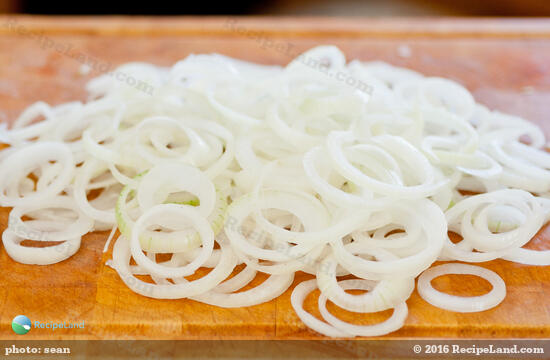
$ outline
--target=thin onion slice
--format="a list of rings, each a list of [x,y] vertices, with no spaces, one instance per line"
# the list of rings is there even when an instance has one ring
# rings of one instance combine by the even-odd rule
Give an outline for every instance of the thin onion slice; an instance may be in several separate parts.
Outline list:
[[[477,266],[458,263],[449,263],[431,268],[422,273],[418,280],[418,290],[420,295],[424,300],[437,307],[447,310],[458,312],[478,312],[487,310],[496,306],[502,302],[506,295],[506,288],[504,282],[500,276],[494,272],[484,268]],[[463,274],[479,276],[491,283],[493,288],[490,292],[482,296],[464,297],[456,296],[443,293],[436,290],[431,286],[431,281],[435,278],[447,274]]]

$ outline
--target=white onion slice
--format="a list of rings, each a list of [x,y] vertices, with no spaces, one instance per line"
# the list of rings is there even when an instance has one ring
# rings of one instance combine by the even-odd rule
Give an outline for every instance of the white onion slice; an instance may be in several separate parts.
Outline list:
[[[261,284],[249,290],[236,293],[227,293],[221,292],[216,288],[206,293],[193,297],[194,300],[221,307],[226,308],[245,307],[260,304],[271,300],[279,296],[289,288],[294,279],[294,272],[290,272],[283,275],[272,275]]]
[[[379,324],[364,326],[354,325],[340,320],[334,316],[327,310],[326,305],[327,297],[323,294],[321,294],[318,300],[319,308],[321,314],[326,321],[339,330],[351,333],[355,336],[379,336],[387,334],[397,330],[402,327],[408,314],[408,309],[406,303],[402,302],[395,306],[394,311],[390,318]],[[365,280],[345,280],[340,282],[340,286],[344,289],[372,290],[372,284]]]
[[[68,147],[64,143],[48,142],[43,142],[25,146],[18,150],[12,153],[1,162],[0,167],[0,173],[5,174],[10,174],[10,176],[2,176],[0,179],[0,204],[3,206],[11,206],[35,204],[58,194],[68,185],[72,178],[74,171],[74,162],[72,153]],[[28,193],[22,197],[15,195],[10,196],[5,194],[6,188],[13,184],[15,180],[19,180],[27,176],[29,172],[50,161],[57,161],[60,165],[60,171],[56,178],[39,191],[35,191]]]
[[[376,312],[389,309],[399,305],[409,298],[414,288],[414,279],[410,277],[397,278],[389,280],[383,280],[377,283],[372,281],[366,281],[370,287],[368,293],[361,295],[352,295],[344,291],[345,289],[339,286],[344,282],[337,282],[336,275],[336,269],[337,263],[333,255],[326,257],[318,268],[317,273],[317,282],[322,294],[337,305],[347,310],[357,312]],[[391,259],[396,257],[389,254],[383,254],[378,256],[383,259]],[[380,251],[372,250],[374,254]]]
[[[14,207],[10,213],[9,218],[9,226],[15,234],[21,237],[25,237],[30,240],[47,241],[65,241],[66,239],[79,238],[93,229],[93,221],[80,212],[71,198],[67,196],[59,196],[51,199],[46,203],[35,205],[31,205]],[[61,208],[71,210],[77,214],[78,219],[73,222],[61,221],[59,224],[62,229],[57,231],[41,231],[38,236],[33,236],[34,229],[30,227],[21,219],[23,215],[39,209],[44,209],[46,206],[50,208]]]
[[[214,234],[207,220],[200,216],[200,214],[195,208],[185,205],[165,204],[161,204],[152,207],[143,214],[136,222],[132,230],[130,242],[130,247],[132,255],[138,265],[149,271],[152,275],[170,278],[187,276],[193,273],[206,262],[212,253],[214,244]],[[178,230],[176,227],[186,227],[193,226],[199,234],[202,244],[202,249],[198,256],[190,263],[185,266],[176,268],[169,268],[160,265],[150,259],[143,254],[139,238],[142,231],[148,226],[153,224],[166,226]],[[181,222],[185,219],[191,223],[189,225]]]
[[[422,273],[418,280],[418,291],[420,295],[424,300],[437,307],[448,310],[458,312],[476,312],[488,310],[496,306],[502,302],[506,295],[506,288],[504,282],[500,276],[494,272],[484,268],[477,266],[458,263],[449,263],[431,268]],[[493,289],[488,293],[481,296],[463,297],[446,294],[435,290],[430,282],[435,278],[447,274],[463,274],[479,276],[491,283]]]
[[[332,337],[351,337],[352,334],[339,329],[318,319],[303,309],[303,303],[308,294],[317,288],[317,284],[314,278],[313,280],[303,281],[294,288],[291,297],[291,303],[294,310],[300,319],[311,329],[321,334]]]
[[[81,241],[81,237],[70,239],[55,245],[43,247],[32,247],[20,245],[24,239],[18,236],[9,228],[2,233],[2,240],[5,250],[12,259],[18,262],[25,264],[48,265],[57,263],[67,259],[76,253],[80,247]],[[51,231],[51,224],[40,225],[40,222],[34,221],[41,231]]]
[[[200,204],[196,209],[201,215],[206,217],[212,213],[214,209],[216,200],[216,193],[214,185],[207,176],[197,169],[189,165],[174,163],[176,164],[168,164],[158,165],[152,168],[142,177],[138,187],[137,198],[140,207],[142,211],[151,208],[153,205],[162,203],[170,193],[175,192],[186,191],[198,197]],[[165,176],[170,173],[169,177]]]
[[[194,296],[204,293],[212,289],[230,275],[236,264],[236,260],[230,249],[221,244],[222,252],[218,263],[215,268],[202,278],[189,282],[184,278],[174,279],[177,284],[152,284],[136,278],[132,272],[129,265],[131,255],[128,242],[124,237],[120,237],[115,243],[113,254],[113,265],[120,277],[127,286],[135,292],[144,296],[160,299],[176,299]]]

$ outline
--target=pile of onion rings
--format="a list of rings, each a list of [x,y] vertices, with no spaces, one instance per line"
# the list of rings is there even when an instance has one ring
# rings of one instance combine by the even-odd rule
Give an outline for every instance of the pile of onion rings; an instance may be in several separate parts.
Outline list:
[[[498,305],[506,296],[505,284],[496,273],[474,265],[453,262],[430,268],[435,261],[484,262],[499,258],[529,265],[550,266],[550,252],[523,248],[546,223],[550,213],[550,154],[545,151],[546,139],[540,128],[521,118],[490,110],[476,102],[466,88],[448,79],[431,77],[380,62],[347,62],[343,54],[333,46],[320,46],[305,53],[285,67],[258,65],[218,55],[191,55],[168,69],[142,63],[123,64],[118,70],[155,88],[151,95],[105,74],[88,83],[89,100],[53,106],[40,102],[28,107],[9,128],[0,128],[0,141],[7,145],[0,153],[0,206],[12,208],[2,239],[7,255],[20,263],[46,265],[62,261],[77,253],[85,233],[112,230],[107,245],[117,233],[110,264],[129,288],[142,295],[160,299],[189,299],[221,307],[247,307],[270,301],[290,289],[299,270],[315,277],[296,285],[290,301],[300,319],[310,328],[329,337],[380,336],[402,328],[408,313],[406,302],[418,283],[419,294],[434,306],[458,312],[484,311]],[[474,274],[491,282],[493,289],[483,296],[460,297],[442,293],[432,288],[431,279],[446,274]],[[327,299],[344,310],[365,314],[393,309],[393,315],[381,324],[362,326],[344,322],[326,310]],[[317,288],[321,291],[318,302],[322,320],[303,310],[304,299]],[[369,87],[369,93],[333,77],[336,72]],[[268,275],[256,288],[249,285],[261,272]],[[51,246],[32,246],[33,242],[54,242]],[[450,240],[450,231],[460,236],[459,243]],[[358,295],[345,291],[353,289],[367,292]]]

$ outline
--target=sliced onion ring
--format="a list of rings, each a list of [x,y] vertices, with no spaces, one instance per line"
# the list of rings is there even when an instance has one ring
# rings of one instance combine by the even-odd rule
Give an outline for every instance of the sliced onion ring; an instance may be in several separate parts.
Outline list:
[[[423,299],[433,305],[442,309],[458,312],[476,312],[488,310],[496,306],[502,302],[506,295],[506,289],[505,284],[501,277],[493,271],[477,266],[458,263],[449,263],[442,265],[436,266],[427,270],[421,274],[418,280],[418,292]],[[430,282],[435,278],[447,274],[463,274],[479,276],[490,282],[493,288],[490,292],[482,296],[464,297],[446,294],[435,290]]]

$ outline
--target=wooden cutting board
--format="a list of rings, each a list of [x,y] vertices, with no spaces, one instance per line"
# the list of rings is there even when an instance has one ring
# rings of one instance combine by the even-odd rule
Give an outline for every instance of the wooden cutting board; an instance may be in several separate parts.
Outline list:
[[[81,60],[112,66],[131,61],[145,61],[160,65],[170,65],[192,53],[216,52],[266,64],[285,64],[291,59],[285,47],[295,53],[320,44],[334,44],[340,47],[350,59],[381,60],[420,71],[428,75],[449,77],[460,82],[470,89],[477,100],[491,107],[522,116],[540,125],[550,136],[550,22],[546,20],[504,20],[492,19],[470,20],[421,19],[255,18],[88,18],[0,17],[0,121],[13,121],[20,111],[33,102],[43,100],[53,104],[85,99],[84,84],[98,72],[80,75]],[[85,322],[85,329],[59,330],[33,329],[24,339],[318,339],[323,337],[306,329],[290,306],[290,290],[277,299],[265,304],[242,309],[222,309],[186,300],[156,300],[138,296],[126,288],[113,270],[104,265],[112,252],[101,253],[108,233],[95,233],[84,237],[80,251],[67,261],[49,266],[27,266],[12,261],[2,248],[0,252],[0,338],[17,338],[11,330],[11,320],[19,313],[43,322]],[[443,338],[534,337],[550,337],[550,268],[525,266],[500,260],[481,264],[499,274],[506,281],[508,296],[498,307],[481,313],[461,314],[441,310],[424,302],[415,291],[408,301],[409,316],[404,327],[384,338],[432,337]],[[475,277],[446,276],[433,281],[436,288],[457,295],[478,295],[488,291],[491,285]],[[386,319],[391,312],[355,316],[331,306],[331,310],[343,318],[366,324]],[[539,249],[550,249],[550,230],[544,229],[528,246]],[[315,294],[307,299],[305,308],[317,315]],[[0,231],[6,227],[8,209],[0,209]],[[295,283],[310,277],[299,273]]]

